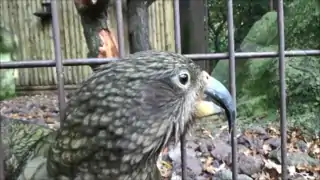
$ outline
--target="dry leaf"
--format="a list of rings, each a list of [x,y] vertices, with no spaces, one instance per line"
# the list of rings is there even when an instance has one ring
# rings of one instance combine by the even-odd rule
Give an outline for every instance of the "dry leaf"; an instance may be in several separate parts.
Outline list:
[[[252,175],[252,179],[253,178],[256,180],[270,180],[271,179],[269,174],[267,172],[261,171],[263,172]]]
[[[262,148],[263,148],[263,150],[264,154],[268,154],[272,149],[270,145],[268,144],[264,144]]]
[[[263,160],[265,164],[265,167],[269,169],[275,169],[280,175],[281,173],[281,165],[277,164],[271,160],[269,159],[265,160]]]
[[[162,177],[170,177],[172,173],[172,165],[168,162],[160,160],[157,161],[157,166]]]
[[[203,170],[204,170],[209,173],[214,174],[215,173],[215,169],[212,165],[213,161],[213,158],[211,157],[210,157],[206,158],[206,159],[203,166]]]
[[[288,166],[287,168],[289,172],[289,174],[290,176],[296,174],[296,170],[295,166]]]

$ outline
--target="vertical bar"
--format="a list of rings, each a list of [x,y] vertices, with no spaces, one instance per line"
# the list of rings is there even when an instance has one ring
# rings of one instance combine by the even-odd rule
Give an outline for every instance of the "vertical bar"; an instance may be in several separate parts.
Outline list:
[[[174,23],[175,41],[175,51],[178,53],[182,53],[181,50],[181,40],[180,21],[180,13],[179,0],[174,0],[173,4],[174,8]],[[187,155],[186,154],[186,140],[185,135],[181,135],[180,138],[180,142],[181,160],[181,172],[182,172],[181,176],[182,180],[186,180],[187,178],[187,168],[186,163],[187,165],[186,159]]]
[[[279,62],[280,90],[280,117],[281,139],[281,160],[282,164],[281,168],[282,172],[281,177],[282,180],[287,180],[287,158],[286,153],[287,139],[286,132],[287,134],[286,113],[286,94],[285,73],[285,52],[284,54],[285,46],[284,24],[284,23],[283,0],[278,0],[277,19],[278,26],[279,40]]]
[[[123,22],[122,5],[122,0],[116,0],[116,12],[117,28],[117,33],[119,46],[120,58],[123,58],[125,56],[124,39],[124,31]]]
[[[235,72],[235,52],[234,31],[233,10],[233,2],[232,0],[228,0],[227,4],[228,12],[227,16],[228,28],[228,42],[229,62],[229,76],[230,88],[231,94],[233,98],[234,104],[236,104],[236,93]],[[232,178],[233,180],[237,180],[237,149],[236,128],[236,123],[237,122],[233,123],[231,129],[232,129],[231,134],[232,155]]]
[[[3,132],[2,127],[3,129],[2,124],[2,119],[0,119],[0,180],[4,180],[5,179],[4,176],[4,153],[5,155],[4,151],[2,139],[2,130]]]
[[[180,15],[179,0],[174,0],[174,23],[175,39],[175,49],[177,53],[181,53],[181,33],[180,28],[181,30],[180,25]]]
[[[60,116],[60,121],[62,121],[64,117],[65,111],[66,102],[65,101],[64,80],[64,73],[63,68],[61,51],[60,46],[60,31],[59,22],[58,9],[57,0],[51,0],[52,23],[52,29],[54,44],[54,50],[56,65],[56,72],[58,84],[58,93]]]
[[[185,135],[181,135],[180,138],[180,143],[181,159],[181,173],[182,171],[181,176],[182,180],[186,180],[187,178],[187,167],[186,156],[187,158],[186,149],[186,140]]]

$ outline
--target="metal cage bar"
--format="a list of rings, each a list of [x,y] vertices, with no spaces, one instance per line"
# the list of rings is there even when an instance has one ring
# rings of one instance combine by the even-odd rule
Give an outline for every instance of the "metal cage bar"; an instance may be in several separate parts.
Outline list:
[[[36,68],[41,67],[55,67],[55,60],[36,60],[30,61],[26,60],[24,61],[2,62],[0,65],[0,69]],[[93,65],[104,64],[112,61],[119,60],[118,58],[87,58],[85,59],[66,59],[62,62],[64,66],[70,66],[89,65]],[[235,58],[238,58],[237,61],[242,59],[251,58],[257,58],[252,60],[258,60],[266,58],[273,58],[279,56],[279,52],[235,52]],[[184,54],[185,56],[194,60],[194,61],[205,60],[228,60],[229,58],[228,53],[207,53],[205,54]],[[285,58],[286,57],[312,56],[320,56],[320,50],[291,50],[289,51],[284,51]]]
[[[283,0],[278,0],[278,8],[277,12],[278,18],[279,44],[279,52],[235,52],[234,46],[233,19],[233,0],[227,0],[228,14],[227,18],[228,28],[228,53],[217,53],[195,54],[186,54],[184,55],[196,61],[199,60],[229,60],[229,68],[230,90],[235,102],[236,95],[235,76],[235,59],[240,60],[246,58],[255,58],[259,59],[264,58],[270,58],[279,57],[280,90],[281,94],[280,100],[281,138],[282,179],[287,179],[286,139],[287,139],[286,134],[286,118],[285,69],[284,65],[285,57],[300,56],[320,56],[320,50],[297,50],[285,51],[284,26]],[[0,64],[0,69],[28,68],[47,67],[56,67],[56,74],[58,81],[59,102],[60,114],[63,114],[65,103],[64,76],[63,66],[75,66],[84,65],[103,64],[112,61],[118,60],[119,58],[109,58],[105,59],[99,58],[77,59],[67,59],[63,61],[62,60],[60,45],[60,38],[57,0],[51,0],[52,6],[52,17],[53,23],[52,30],[54,38],[55,60],[27,61],[4,62]],[[116,0],[117,25],[117,29],[119,45],[120,58],[124,56],[125,55],[123,29],[122,4],[121,0]],[[175,40],[176,52],[181,53],[180,15],[179,10],[179,0],[174,0],[174,18],[175,22],[174,26],[175,32]],[[232,159],[234,163],[232,164],[233,176],[233,180],[237,179],[236,149],[235,125],[231,134],[232,142]],[[185,153],[185,146],[184,137],[182,137],[181,142],[182,165],[182,177],[186,178]],[[3,153],[1,153],[0,160],[0,179],[4,179],[3,165]],[[2,141],[0,141],[0,151],[3,152]],[[62,115],[60,120],[63,120]]]
[[[117,33],[119,48],[120,57],[124,57],[125,55],[125,51],[124,34],[124,26],[122,10],[122,1],[117,0],[116,3],[116,11],[117,27]]]
[[[65,99],[64,80],[64,73],[62,61],[62,57],[60,43],[60,27],[59,22],[58,7],[57,0],[51,0],[52,21],[52,29],[54,45],[54,52],[56,67],[56,73],[58,85],[58,92],[59,108],[60,114],[59,112],[60,122],[64,117],[64,113],[66,104]]]
[[[231,92],[231,94],[233,98],[234,103],[236,104],[236,87],[235,66],[235,48],[234,31],[233,10],[233,0],[228,0],[227,3],[227,10],[228,8],[227,17],[228,37],[228,43],[229,63],[229,78],[230,86],[229,88]],[[232,178],[233,180],[237,180],[237,172],[238,168],[237,157],[237,149],[236,124],[236,120],[231,126],[231,143],[232,151],[231,149],[232,159]]]
[[[173,1],[174,13],[174,26],[175,46],[175,50],[177,53],[181,53],[182,50],[181,45],[181,37],[180,18],[180,13],[179,0],[175,0]],[[180,142],[181,160],[181,175],[182,179],[186,179],[187,177],[187,168],[186,163],[187,165],[186,158],[187,157],[186,150],[186,140],[184,135],[183,134],[180,138]]]
[[[283,0],[278,0],[277,17],[277,23],[279,35],[279,70],[280,82],[279,80],[280,86],[280,117],[281,139],[281,164],[282,162],[281,171],[281,176],[284,180],[288,179],[287,164],[287,149],[286,151],[287,143],[287,131],[286,110],[286,93],[285,72],[285,57],[284,53],[285,47],[284,23]]]

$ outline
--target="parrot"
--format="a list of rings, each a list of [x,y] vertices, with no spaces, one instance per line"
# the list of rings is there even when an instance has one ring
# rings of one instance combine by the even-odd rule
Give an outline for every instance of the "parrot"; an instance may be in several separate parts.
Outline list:
[[[60,128],[56,130],[33,124],[27,123],[15,122],[16,125],[5,125],[11,128],[6,136],[16,140],[5,140],[5,156],[4,163],[7,180],[38,180],[43,179],[56,180],[157,180],[161,178],[156,165],[157,158],[163,149],[171,142],[178,143],[181,136],[188,132],[198,120],[217,114],[224,110],[230,132],[235,122],[235,114],[236,108],[232,96],[227,88],[219,81],[204,71],[191,59],[179,53],[149,50],[134,53],[115,61],[102,65],[85,80],[80,85],[71,96],[65,109],[64,117],[60,123]]]

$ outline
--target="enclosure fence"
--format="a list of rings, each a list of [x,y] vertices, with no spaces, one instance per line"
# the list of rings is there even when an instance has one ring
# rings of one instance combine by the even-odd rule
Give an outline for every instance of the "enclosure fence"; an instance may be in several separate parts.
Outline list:
[[[228,34],[228,53],[184,54],[195,61],[204,60],[229,60],[229,75],[230,89],[232,96],[235,102],[236,96],[235,61],[235,58],[264,58],[279,57],[279,73],[280,77],[279,81],[280,91],[280,117],[281,139],[281,157],[282,169],[281,178],[284,180],[288,179],[286,148],[287,144],[286,142],[287,138],[286,134],[287,130],[286,111],[286,96],[285,73],[285,57],[300,56],[320,56],[320,50],[299,50],[285,51],[284,23],[283,0],[278,0],[277,21],[279,36],[278,42],[279,48],[278,52],[235,52],[233,13],[233,0],[227,0],[228,14],[227,12]],[[59,99],[60,117],[62,117],[64,113],[64,108],[66,104],[65,100],[64,77],[63,66],[74,66],[100,64],[109,63],[107,62],[118,60],[117,58],[110,58],[102,59],[96,58],[90,59],[67,59],[63,61],[60,48],[60,39],[59,24],[57,0],[51,0],[52,20],[52,26],[54,45],[55,60],[22,61],[4,62],[0,64],[0,69],[28,68],[45,67],[56,67],[56,74],[58,82],[58,92]],[[118,41],[119,45],[120,59],[125,56],[122,6],[122,0],[117,0],[116,3],[117,27]],[[174,16],[175,42],[176,52],[181,54],[180,14],[179,11],[179,0],[174,0]],[[232,156],[232,176],[233,180],[237,180],[237,142],[235,134],[235,130],[231,132]],[[182,178],[182,179],[186,179],[186,162],[185,141],[182,136],[181,141]],[[4,173],[3,154],[1,151],[0,162],[0,179],[4,179]],[[236,129],[236,125],[234,123],[232,129]],[[1,144],[0,143],[2,151],[4,151]]]

